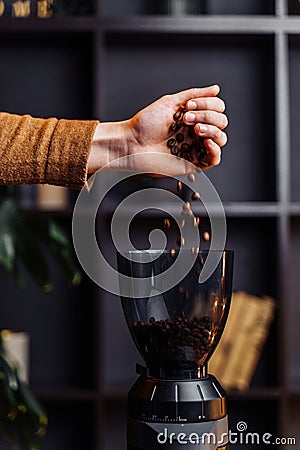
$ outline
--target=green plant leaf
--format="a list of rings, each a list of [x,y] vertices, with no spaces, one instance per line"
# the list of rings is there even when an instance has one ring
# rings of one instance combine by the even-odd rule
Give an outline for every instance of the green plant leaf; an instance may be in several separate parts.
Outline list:
[[[46,215],[43,215],[38,223],[32,223],[32,227],[35,228],[36,234],[38,236],[55,259],[57,264],[61,267],[67,279],[72,286],[76,286],[81,283],[82,276],[76,258],[72,243],[68,235],[60,225],[50,217]]]
[[[19,450],[39,450],[41,447],[41,439],[46,432],[48,420],[45,412],[26,383],[19,378],[18,371],[16,367],[8,360],[4,351],[1,334],[0,336],[0,396],[1,400],[0,405],[0,433],[13,447]]]
[[[24,220],[24,215],[21,213],[15,224],[15,237],[14,235],[17,256],[19,257],[30,274],[37,283],[45,293],[51,292],[53,286],[50,279],[48,267],[43,253],[38,242],[36,234],[32,232],[26,220]]]
[[[15,258],[15,249],[14,240],[12,232],[13,222],[16,217],[17,213],[17,209],[15,203],[9,198],[3,200],[0,204],[0,262],[9,272],[13,272],[14,268]]]

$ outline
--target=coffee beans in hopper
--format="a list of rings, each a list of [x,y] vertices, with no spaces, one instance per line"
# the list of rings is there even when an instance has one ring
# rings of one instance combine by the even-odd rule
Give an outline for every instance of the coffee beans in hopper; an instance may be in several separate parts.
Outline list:
[[[180,361],[184,362],[191,361],[199,364],[203,363],[214,341],[215,335],[213,328],[213,322],[208,316],[196,317],[189,319],[185,318],[184,314],[175,319],[157,320],[152,316],[148,322],[138,321],[133,323],[132,328],[132,332],[134,337],[138,343],[141,351],[146,360],[154,364],[163,362],[176,361],[180,364]]]

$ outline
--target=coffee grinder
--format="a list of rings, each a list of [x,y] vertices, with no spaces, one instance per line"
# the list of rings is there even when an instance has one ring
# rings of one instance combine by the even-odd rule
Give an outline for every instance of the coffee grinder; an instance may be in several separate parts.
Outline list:
[[[146,365],[137,365],[138,378],[128,394],[127,450],[149,450],[178,449],[193,450],[197,449],[222,450],[228,449],[228,422],[225,392],[215,377],[208,373],[208,363],[221,337],[228,315],[232,291],[233,251],[219,251],[219,261],[215,270],[204,283],[200,282],[199,276],[208,256],[208,251],[198,252],[188,273],[179,281],[176,266],[172,267],[175,261],[180,258],[179,252],[171,251],[141,250],[118,255],[118,271],[125,275],[126,280],[120,280],[121,301],[126,320],[135,344],[144,360]]]

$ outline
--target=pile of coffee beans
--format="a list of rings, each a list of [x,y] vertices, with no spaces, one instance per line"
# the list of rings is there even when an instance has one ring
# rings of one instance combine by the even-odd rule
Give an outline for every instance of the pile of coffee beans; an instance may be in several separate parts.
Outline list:
[[[187,110],[184,108],[179,109],[181,110],[175,112],[173,116],[173,121],[171,125],[169,130],[172,136],[167,140],[167,146],[170,150],[171,154],[185,159],[195,164],[203,167],[208,166],[208,163],[203,160],[207,154],[204,144],[204,140],[194,132],[194,126],[186,125],[183,120],[183,116]]]
[[[212,321],[208,316],[196,317],[187,320],[183,314],[175,319],[157,320],[152,316],[148,322],[138,321],[133,323],[132,328],[132,333],[145,360],[154,364],[171,361],[184,362],[188,361],[203,364],[208,353],[213,343],[215,335],[215,330]]]

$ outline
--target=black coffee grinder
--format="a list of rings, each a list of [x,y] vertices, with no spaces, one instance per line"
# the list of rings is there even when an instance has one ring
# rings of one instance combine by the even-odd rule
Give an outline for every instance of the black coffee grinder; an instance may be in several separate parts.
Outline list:
[[[126,276],[120,279],[120,285],[122,304],[127,323],[135,343],[145,362],[145,366],[137,365],[139,377],[129,392],[128,399],[127,450],[137,450],[180,449],[191,450],[200,449],[223,450],[228,449],[228,424],[225,392],[214,376],[208,373],[207,364],[217,345],[222,334],[228,315],[232,291],[233,251],[220,251],[218,266],[204,284],[199,281],[199,276],[208,256],[207,251],[197,253],[190,269],[180,281],[175,263],[185,252],[151,251],[135,251],[118,256],[119,272]]]

